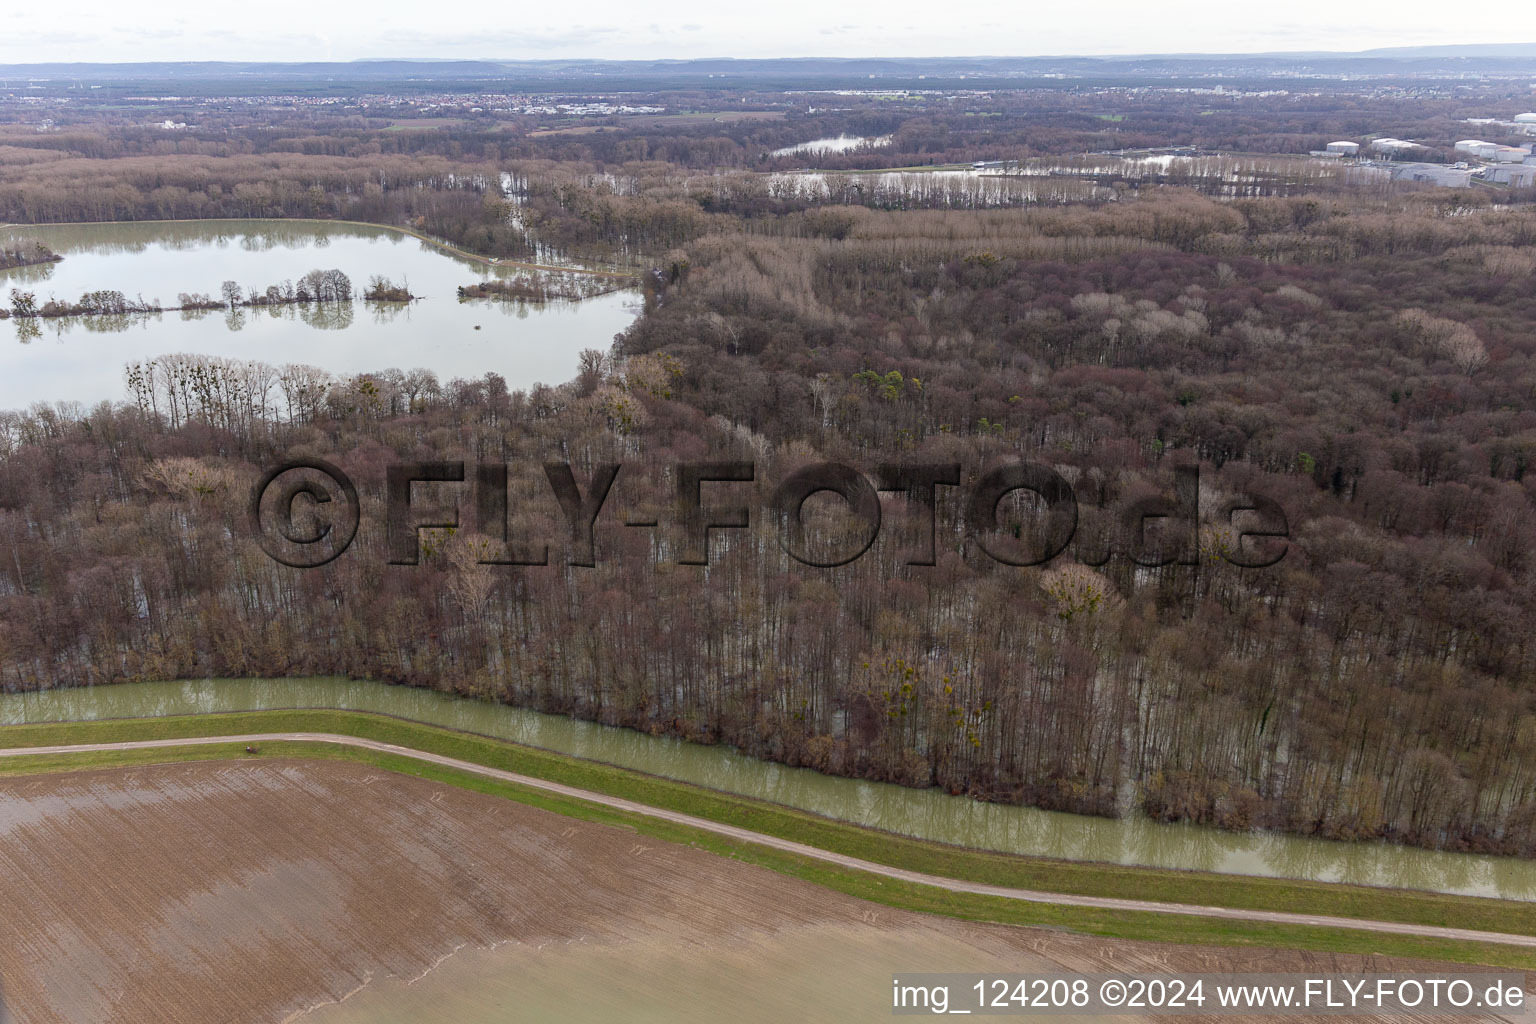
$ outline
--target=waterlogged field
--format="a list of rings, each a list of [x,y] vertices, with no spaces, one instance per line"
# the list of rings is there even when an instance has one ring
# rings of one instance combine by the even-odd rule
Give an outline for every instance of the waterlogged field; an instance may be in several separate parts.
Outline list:
[[[1379,843],[1347,843],[1268,833],[1233,833],[1199,826],[1160,824],[1136,815],[1117,820],[975,801],[942,793],[828,775],[749,758],[725,747],[702,745],[418,689],[357,680],[315,678],[183,681],[72,688],[0,695],[0,725],[57,721],[146,717],[303,707],[327,707],[381,713],[547,749],[783,805],[895,833],[981,849],[1073,860],[1382,886],[1536,901],[1536,861],[1453,853]]]
[[[442,381],[500,373],[512,388],[562,383],[575,375],[580,350],[606,350],[637,313],[634,293],[620,291],[576,302],[510,303],[487,300],[459,302],[457,287],[517,275],[525,271],[456,257],[427,242],[386,228],[319,222],[243,220],[34,226],[0,228],[0,238],[38,239],[64,257],[63,261],[0,272],[0,306],[9,307],[11,289],[33,292],[40,304],[51,298],[71,303],[90,290],[113,290],[162,308],[176,305],[179,293],[201,293],[217,298],[222,282],[233,279],[246,292],[300,277],[314,269],[341,269],[359,295],[374,274],[405,284],[422,300],[408,304],[353,302],[133,315],[0,321],[0,408],[23,408],[34,402],[125,400],[123,364],[177,352],[310,365],[334,374],[427,367]]]
[[[1314,954],[1114,941],[1042,930],[961,922],[886,908],[713,854],[427,780],[346,762],[254,758],[241,761],[146,766],[0,779],[0,871],[26,884],[0,886],[0,942],[12,952],[0,965],[10,1010],[25,1024],[268,1022],[338,1024],[561,1022],[759,1022],[889,1019],[891,974],[916,971],[1083,972],[1298,971],[1316,967]],[[1327,959],[1333,971],[1424,970],[1409,961],[1341,955]]]
[[[883,1009],[882,973],[934,957],[956,969],[971,962],[1048,964],[1012,929],[962,926],[877,908],[756,868],[501,800],[356,765],[249,760],[0,780],[0,865],[26,867],[30,885],[0,895],[0,942],[23,953],[4,964],[11,1005],[28,1022],[269,1020],[342,1021],[670,1019],[694,1006],[692,1019],[713,1020],[725,1000],[754,1019],[797,1019],[823,1002],[855,1014]],[[787,999],[781,987],[812,966],[829,962],[847,970],[828,972]],[[114,867],[103,877],[96,872],[110,852]],[[46,931],[47,945],[24,941]],[[839,984],[852,973],[864,984]]]

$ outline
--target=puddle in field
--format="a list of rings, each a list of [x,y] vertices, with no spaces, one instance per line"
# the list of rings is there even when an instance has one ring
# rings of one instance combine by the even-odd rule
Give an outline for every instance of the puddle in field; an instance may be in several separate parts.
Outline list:
[[[717,1024],[781,1024],[786,1021],[882,1021],[891,1017],[891,974],[900,971],[1003,971],[1050,970],[1055,964],[998,941],[991,931],[978,928],[974,937],[959,936],[920,926],[883,931],[878,926],[813,926],[741,939],[730,943],[703,945],[681,936],[657,936],[607,947],[573,943],[536,949],[523,946],[460,950],[413,983],[390,978],[367,986],[342,1003],[320,1007],[299,1018],[295,1024],[415,1024],[429,1019],[459,1024],[505,1024],[510,1021],[573,1024]]]

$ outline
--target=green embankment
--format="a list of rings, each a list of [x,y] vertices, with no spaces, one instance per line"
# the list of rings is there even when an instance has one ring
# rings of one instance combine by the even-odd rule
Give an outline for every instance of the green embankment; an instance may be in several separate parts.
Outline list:
[[[581,759],[380,715],[326,710],[291,710],[0,727],[0,747],[27,747],[276,732],[330,732],[395,744],[694,815],[886,865],[969,881],[1054,892],[1328,915],[1522,934],[1536,932],[1536,904],[1356,886],[1029,858],[971,850],[892,835],[769,804]],[[690,845],[886,905],[971,920],[1059,928],[1111,937],[1185,943],[1275,947],[1412,957],[1536,970],[1536,953],[1514,947],[1348,930],[1052,905],[960,893],[888,879],[678,825],[391,754],[310,741],[263,744],[261,756],[342,758],[502,797],[585,820],[626,827],[655,838]],[[212,743],[190,747],[18,757],[0,759],[0,775],[246,756],[240,746]]]

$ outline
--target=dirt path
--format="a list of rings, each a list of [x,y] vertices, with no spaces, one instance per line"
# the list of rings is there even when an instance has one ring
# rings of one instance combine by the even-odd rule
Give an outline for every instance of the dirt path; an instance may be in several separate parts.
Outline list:
[[[1340,917],[1075,895],[1020,889],[957,880],[887,866],[725,824],[566,785],[409,748],[346,735],[315,733],[266,733],[237,736],[172,739],[44,747],[0,749],[0,757],[194,746],[221,743],[244,745],[281,741],[334,743],[412,758],[715,833],[732,838],[886,877],[948,890],[1051,904],[1186,915],[1275,924],[1330,927],[1462,941],[1488,942],[1536,948],[1536,936]]]

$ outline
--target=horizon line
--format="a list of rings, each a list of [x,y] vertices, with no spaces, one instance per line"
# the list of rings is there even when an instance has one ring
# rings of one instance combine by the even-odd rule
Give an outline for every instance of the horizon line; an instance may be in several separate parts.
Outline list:
[[[1385,59],[1409,54],[1488,58],[1536,56],[1536,40],[1523,42],[1404,45],[1348,50],[1315,49],[1277,50],[1146,51],[1115,53],[964,54],[835,56],[802,54],[744,57],[728,55],[677,57],[603,57],[570,55],[557,57],[497,57],[372,56],[343,59],[281,60],[243,58],[167,59],[127,60],[97,59],[0,62],[0,68],[111,65],[116,66],[249,64],[279,66],[322,65],[349,65],[379,63],[464,64],[550,64],[576,62],[595,64],[693,64],[714,62],[765,63],[788,61],[836,62],[914,61],[993,61],[1191,59],[1244,58],[1352,58]]]

